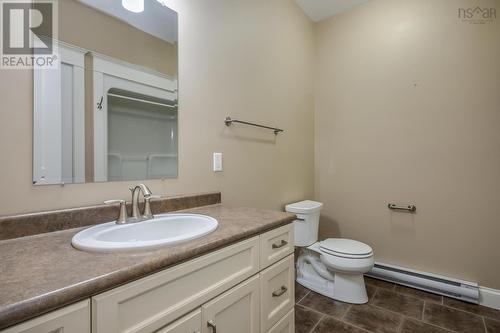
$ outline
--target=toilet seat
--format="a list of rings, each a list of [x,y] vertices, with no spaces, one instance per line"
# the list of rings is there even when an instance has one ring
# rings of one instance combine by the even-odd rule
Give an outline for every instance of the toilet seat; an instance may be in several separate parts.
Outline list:
[[[349,239],[337,238],[330,238],[323,241],[319,242],[320,251],[325,254],[334,256],[336,257],[352,259],[362,259],[369,258],[373,256],[373,251],[371,247],[361,242]]]

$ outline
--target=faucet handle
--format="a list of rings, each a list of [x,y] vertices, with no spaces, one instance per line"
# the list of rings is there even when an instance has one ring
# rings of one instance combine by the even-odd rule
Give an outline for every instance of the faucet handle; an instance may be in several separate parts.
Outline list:
[[[151,199],[158,199],[162,197],[158,195],[145,195],[144,198],[144,209],[143,218],[146,219],[150,219],[154,218],[154,216],[151,210],[150,203]]]
[[[147,195],[149,196],[144,196],[144,213],[142,214],[142,218],[146,220],[150,220],[151,219],[155,217],[151,211],[151,200],[153,196],[151,195]]]
[[[110,200],[104,201],[104,204],[110,205],[117,204],[122,204],[120,203],[125,202],[125,200],[119,199],[114,199]]]
[[[126,205],[126,201],[124,200],[119,199],[117,200],[110,200],[104,201],[105,204],[110,205],[116,204],[120,204],[120,207],[118,219],[116,220],[116,224],[123,224],[127,223],[128,217]]]

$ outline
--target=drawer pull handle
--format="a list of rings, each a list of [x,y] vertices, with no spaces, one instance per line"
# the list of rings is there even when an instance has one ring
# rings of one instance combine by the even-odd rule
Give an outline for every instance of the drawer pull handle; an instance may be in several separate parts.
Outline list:
[[[284,294],[288,290],[287,287],[283,286],[279,289],[281,290],[274,291],[272,294],[273,297],[279,297]]]
[[[275,243],[271,245],[273,246],[272,247],[273,249],[277,249],[285,246],[289,243],[288,242],[284,240],[280,240],[282,241],[278,244]]]
[[[211,320],[207,322],[207,326],[211,328],[212,328],[212,333],[217,333],[216,324],[214,320]]]

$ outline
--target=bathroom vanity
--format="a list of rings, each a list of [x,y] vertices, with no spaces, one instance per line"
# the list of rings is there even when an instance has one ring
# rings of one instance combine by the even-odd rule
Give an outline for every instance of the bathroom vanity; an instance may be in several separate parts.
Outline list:
[[[27,258],[37,252],[51,256],[50,263],[45,259],[46,265],[29,268],[18,264],[0,280],[1,286],[9,287],[10,278],[17,277],[19,287],[25,286],[29,290],[19,291],[2,289],[0,299],[18,299],[10,304],[0,303],[0,327],[5,327],[9,320],[17,320],[27,317],[33,318],[0,331],[4,333],[37,332],[43,333],[62,332],[82,333],[145,332],[205,333],[244,332],[294,332],[294,257],[293,214],[245,208],[227,209],[217,204],[188,211],[215,217],[219,222],[218,229],[211,234],[190,242],[150,252],[140,253],[102,254],[79,251],[71,247],[69,240],[76,233],[75,229],[0,242],[0,250],[7,264],[17,248],[17,255]],[[45,308],[55,306],[56,310],[43,314]],[[36,280],[37,274],[43,274],[41,281]],[[24,270],[24,282],[19,270]],[[71,266],[80,262],[70,273]],[[68,269],[68,276],[64,276],[63,271]],[[23,248],[30,243],[32,248]]]

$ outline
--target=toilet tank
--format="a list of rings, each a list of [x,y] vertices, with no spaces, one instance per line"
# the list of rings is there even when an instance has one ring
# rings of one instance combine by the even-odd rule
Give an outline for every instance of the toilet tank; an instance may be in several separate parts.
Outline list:
[[[290,204],[285,206],[286,211],[297,215],[297,218],[294,222],[295,246],[303,247],[312,245],[314,243],[318,241],[318,235],[320,211],[323,205],[322,203],[309,200],[299,202]]]

